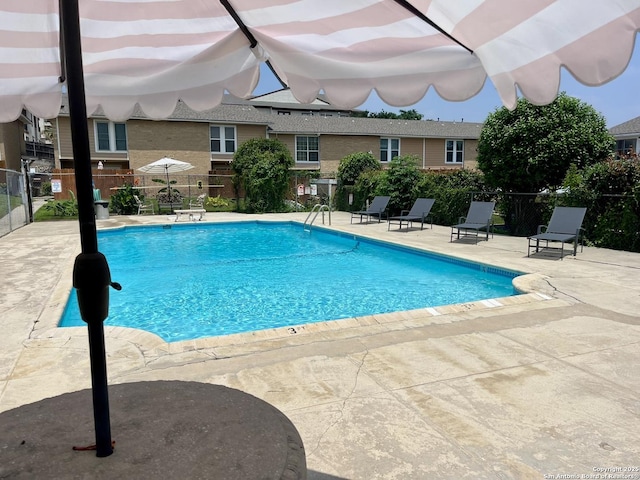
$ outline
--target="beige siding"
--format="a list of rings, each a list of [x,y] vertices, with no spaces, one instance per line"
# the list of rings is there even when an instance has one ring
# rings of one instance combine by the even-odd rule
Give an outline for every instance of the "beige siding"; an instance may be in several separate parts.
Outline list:
[[[255,138],[266,138],[266,126],[262,125],[250,125],[227,123],[206,123],[207,133],[206,132],[207,148],[210,152],[210,146],[209,125],[215,125],[236,126],[236,148],[239,148],[245,141]],[[233,153],[210,153],[211,160],[215,162],[222,162],[227,163],[233,161]]]
[[[131,120],[127,121],[128,152],[123,153],[95,152],[94,122],[90,120],[89,131],[92,160],[95,165],[101,159],[106,169],[117,168],[128,168],[135,169],[165,156],[189,162],[195,166],[191,174],[205,174],[213,168],[227,168],[234,154],[213,154],[210,150],[210,139],[209,128],[210,124],[235,125],[231,122],[206,122]],[[319,139],[320,163],[298,163],[295,168],[320,169],[321,173],[336,172],[342,158],[356,152],[370,152],[379,159],[380,135],[355,135],[323,134]],[[420,158],[419,167],[440,169],[445,168],[463,168],[460,164],[445,164],[445,138],[425,138],[400,137],[400,155],[412,155]],[[53,121],[56,167],[71,167],[73,158],[69,117],[60,117]],[[267,126],[235,124],[238,146],[251,138],[267,138]],[[477,140],[468,138],[465,142],[464,168],[477,168]],[[282,141],[295,159],[295,134],[272,134],[268,136]]]
[[[423,138],[401,138],[400,143],[400,155],[405,156],[412,155],[418,157],[420,160],[418,164],[419,167],[422,167],[423,163]]]
[[[326,135],[321,136],[321,161],[339,161],[346,156],[353,153],[362,152],[372,152],[374,156],[378,157],[379,143],[379,137],[371,136]]]
[[[73,164],[73,149],[71,135],[70,117],[59,117],[52,122],[52,127],[54,135],[54,148],[56,167],[72,168]],[[98,161],[102,161],[106,166],[106,168],[128,168],[128,157],[126,152],[113,153],[109,152],[96,152],[94,123],[92,119],[89,119],[88,129],[91,159],[93,164],[97,164]],[[129,143],[129,122],[127,122],[127,140]]]
[[[379,137],[367,136],[325,135],[321,135],[319,140],[320,160],[320,173],[329,173],[336,172],[341,159],[350,153],[372,151],[376,156],[379,146]],[[271,134],[270,137],[278,139],[285,144],[292,154],[295,160],[295,139],[296,135],[290,134]],[[315,169],[315,164],[298,163],[295,167],[300,168],[308,167]]]
[[[322,135],[320,144],[321,172],[324,173],[336,172],[341,159],[350,154],[360,152],[367,152],[371,151],[376,158],[378,157],[379,143],[379,138],[372,136],[358,136],[336,135]]]
[[[285,144],[288,149],[291,153],[295,161],[295,136],[290,134],[270,134],[270,139],[276,139],[280,141]],[[322,149],[322,146],[319,148]]]
[[[0,124],[0,160],[2,160],[5,168],[17,171],[21,171],[21,162],[22,154],[25,150],[24,137],[23,133],[24,129],[24,125],[21,121],[17,120],[10,123]]]
[[[189,174],[206,174],[211,168],[210,162],[211,158],[209,136],[209,123],[131,120],[127,123],[128,143],[130,163],[130,167],[135,170],[147,164],[164,157],[169,157],[194,164],[194,169],[188,171]]]
[[[426,168],[445,168],[458,169],[462,168],[469,169],[473,169],[477,168],[477,149],[478,141],[474,139],[464,139],[464,153],[463,164],[449,164],[445,163],[446,157],[445,145],[446,139],[426,139]]]
[[[257,138],[266,138],[266,126],[262,125],[236,125],[237,135],[237,145],[239,146],[246,141],[250,139]]]
[[[426,168],[443,168],[445,165],[445,139],[427,139],[425,148],[426,154],[425,164]]]
[[[62,168],[61,164],[64,159],[73,159],[71,134],[70,121],[69,117],[58,117],[54,120],[52,120],[53,142],[54,147],[55,163],[56,168]]]
[[[465,140],[464,165],[464,169],[477,169],[477,154],[478,140],[474,139]]]

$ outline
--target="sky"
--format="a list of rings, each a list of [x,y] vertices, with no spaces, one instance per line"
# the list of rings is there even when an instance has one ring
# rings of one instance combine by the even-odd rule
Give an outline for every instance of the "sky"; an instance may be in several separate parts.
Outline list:
[[[596,87],[586,86],[575,80],[567,70],[562,69],[560,90],[589,104],[605,118],[607,127],[610,128],[640,116],[640,35],[637,35],[633,56],[627,68],[621,75],[607,83]],[[503,105],[491,81],[487,79],[483,90],[473,98],[460,102],[452,102],[441,99],[432,88],[418,104],[399,108],[387,105],[373,92],[367,101],[357,108],[374,112],[383,110],[397,113],[401,110],[415,109],[419,113],[423,114],[425,119],[452,121],[483,122],[489,114]],[[281,89],[280,85],[268,68],[263,66],[260,81],[253,94],[258,95]]]

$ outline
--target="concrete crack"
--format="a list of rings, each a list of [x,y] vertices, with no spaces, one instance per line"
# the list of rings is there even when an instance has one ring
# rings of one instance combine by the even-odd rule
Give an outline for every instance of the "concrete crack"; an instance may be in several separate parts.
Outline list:
[[[364,354],[359,364],[356,372],[355,377],[354,383],[350,392],[343,400],[340,407],[337,418],[326,427],[317,440],[315,445],[313,449],[309,451],[310,456],[311,455],[318,450],[324,438],[328,432],[330,430],[342,420],[344,416],[344,411],[346,404],[353,395],[357,387],[359,376],[369,352],[368,350],[365,350]]]

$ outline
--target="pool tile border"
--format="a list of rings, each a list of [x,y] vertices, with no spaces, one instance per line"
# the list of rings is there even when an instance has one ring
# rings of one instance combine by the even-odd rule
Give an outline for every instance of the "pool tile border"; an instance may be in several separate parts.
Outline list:
[[[252,344],[258,342],[281,339],[302,338],[309,335],[340,331],[348,335],[350,330],[359,332],[363,328],[370,329],[374,327],[383,331],[406,329],[461,321],[466,319],[466,313],[555,300],[550,296],[540,292],[536,285],[542,277],[537,274],[526,274],[512,270],[492,266],[414,247],[362,236],[317,226],[317,228],[339,236],[355,238],[359,241],[385,245],[392,248],[407,249],[421,254],[507,276],[513,279],[514,289],[520,293],[512,296],[396,312],[333,320],[217,336],[171,342],[167,342],[155,334],[142,330],[118,326],[105,326],[105,334],[107,338],[119,339],[136,344],[143,351],[157,355],[178,353],[211,348]],[[86,336],[85,327],[57,327],[72,287],[71,282],[73,265],[69,265],[53,292],[49,303],[43,310],[31,336],[32,339],[51,338],[68,338],[79,335]],[[104,231],[146,227],[146,226],[124,226],[106,227]],[[277,221],[276,223],[301,224],[297,221]],[[247,220],[256,223],[273,223],[273,221]]]

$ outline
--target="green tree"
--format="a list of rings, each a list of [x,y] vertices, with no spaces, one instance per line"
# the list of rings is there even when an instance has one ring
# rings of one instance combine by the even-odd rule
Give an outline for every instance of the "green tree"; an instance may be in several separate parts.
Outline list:
[[[408,110],[400,110],[400,112],[397,118],[399,119],[410,120],[422,120],[424,116],[422,115],[424,114],[418,113],[415,109],[412,109]]]
[[[417,186],[422,175],[419,167],[420,161],[419,157],[412,155],[403,155],[394,158],[389,164],[389,168],[385,170],[386,176],[387,191],[390,192],[390,196],[389,211],[393,214],[398,214],[404,209],[409,209],[417,197]]]
[[[290,152],[282,142],[276,139],[254,138],[243,143],[236,152],[231,165],[234,172],[234,186],[238,197],[241,189],[245,190],[246,200],[245,204],[247,211],[260,213],[280,211],[284,210],[284,202],[289,186],[289,169],[293,167],[294,163]]]
[[[513,112],[503,107],[489,115],[481,132],[478,144],[478,166],[483,173],[488,186],[498,189],[505,195],[501,203],[506,226],[513,235],[528,235],[535,232],[531,229],[541,222],[542,213],[535,194],[545,189],[555,190],[561,185],[570,166],[574,165],[580,169],[605,159],[610,155],[615,144],[613,137],[607,131],[604,117],[587,104],[562,92],[551,104],[543,106],[534,105],[524,98],[520,98]],[[508,195],[516,192],[522,195]]]
[[[372,118],[391,119],[396,119],[398,118],[398,114],[391,112],[385,111],[384,109],[379,112],[370,112],[368,118]]]
[[[579,169],[607,158],[611,153],[615,143],[613,137],[608,133],[604,117],[587,104],[562,92],[553,103],[543,106],[534,105],[524,98],[520,98],[513,112],[503,107],[489,115],[482,129],[478,145],[478,166],[483,172],[488,185],[509,192],[538,192],[546,188],[555,189],[560,186],[570,165],[575,164]]]
[[[361,111],[355,111],[351,112],[351,117],[370,118],[395,119],[412,120],[422,120],[424,116],[416,111],[417,110],[413,109],[408,110],[400,110],[400,113],[389,112],[382,109],[380,112],[371,112],[367,110]]]
[[[337,199],[336,203],[339,210],[349,210],[348,197],[349,193],[353,193],[353,187],[360,176],[364,173],[370,171],[376,171],[382,169],[380,162],[374,157],[372,153],[362,152],[357,152],[348,155],[342,158],[338,167],[337,176],[337,180],[338,184],[336,194]],[[353,204],[357,209],[367,199],[365,198],[354,198]]]

